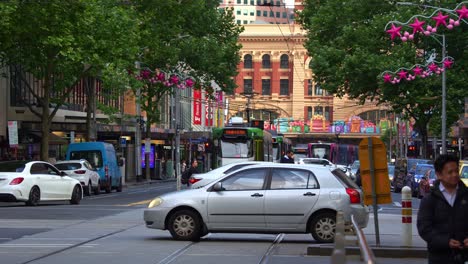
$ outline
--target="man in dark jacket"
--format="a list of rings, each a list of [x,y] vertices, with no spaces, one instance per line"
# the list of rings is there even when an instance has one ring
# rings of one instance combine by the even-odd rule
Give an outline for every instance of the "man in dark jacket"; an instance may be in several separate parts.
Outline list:
[[[187,169],[183,172],[181,182],[182,180],[182,184],[186,184],[188,186],[190,185],[189,180],[192,175],[195,174],[199,173],[198,170],[198,162],[196,158],[195,157],[192,161],[190,168]]]
[[[417,226],[419,234],[427,243],[429,254],[429,264],[435,264],[439,263],[448,264],[452,264],[465,263],[468,259],[468,189],[460,180],[458,164],[458,158],[448,155],[441,155],[434,163],[436,174],[438,178],[430,192],[427,196],[422,199],[418,213]]]
[[[294,155],[293,151],[289,150],[290,151],[287,151],[286,155],[284,155],[281,159],[281,163],[290,163],[294,164]]]

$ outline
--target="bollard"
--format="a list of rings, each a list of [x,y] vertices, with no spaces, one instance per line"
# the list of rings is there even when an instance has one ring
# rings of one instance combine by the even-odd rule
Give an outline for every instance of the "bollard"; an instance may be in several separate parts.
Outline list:
[[[412,191],[410,187],[406,186],[402,188],[402,232],[403,246],[410,247],[412,246]]]
[[[338,211],[336,215],[335,239],[335,249],[334,249],[330,259],[330,263],[333,264],[342,264],[346,263],[346,259],[345,238],[345,224],[344,215],[342,211]]]

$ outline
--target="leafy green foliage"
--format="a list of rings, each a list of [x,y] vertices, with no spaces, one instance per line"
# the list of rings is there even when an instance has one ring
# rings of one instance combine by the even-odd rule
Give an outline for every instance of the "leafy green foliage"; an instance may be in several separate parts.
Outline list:
[[[401,67],[409,68],[415,64],[425,64],[424,58],[417,55],[416,49],[430,50],[435,48],[439,54],[437,59],[441,60],[440,54],[441,46],[432,38],[419,35],[415,36],[415,41],[402,42],[397,39],[394,43],[385,31],[386,24],[391,21],[407,22],[413,15],[420,14],[430,15],[434,10],[411,6],[401,6],[390,0],[329,0],[325,1],[315,0],[305,0],[305,8],[299,17],[303,26],[308,31],[306,47],[312,59],[310,66],[315,75],[316,80],[321,83],[323,88],[339,96],[347,95],[363,103],[367,100],[376,100],[380,103],[385,103],[390,105],[396,113],[402,113],[408,118],[413,118],[416,122],[416,126],[423,136],[427,136],[427,125],[433,116],[440,115],[441,101],[441,77],[434,77],[407,82],[403,81],[398,85],[384,84],[381,75],[384,70],[395,71]],[[448,114],[447,125],[454,123],[461,108],[457,100],[450,100],[458,96],[465,90],[463,84],[468,76],[465,71],[467,55],[466,51],[468,26],[464,24],[451,31],[442,29],[447,35],[448,55],[454,57],[456,65],[447,72],[447,90]],[[430,4],[453,9],[457,3],[453,0],[448,0]],[[409,2],[421,5],[421,1],[414,0]]]

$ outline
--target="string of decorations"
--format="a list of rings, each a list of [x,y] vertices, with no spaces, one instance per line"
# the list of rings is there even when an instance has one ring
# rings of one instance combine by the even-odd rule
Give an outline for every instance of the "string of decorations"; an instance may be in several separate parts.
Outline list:
[[[418,77],[423,79],[434,75],[439,75],[446,70],[452,67],[454,63],[454,59],[450,56],[446,56],[442,61],[435,61],[428,63],[425,65],[417,64],[408,69],[403,67],[393,72],[389,71],[384,71],[381,75],[385,83],[398,84],[402,81],[410,81],[414,80]]]

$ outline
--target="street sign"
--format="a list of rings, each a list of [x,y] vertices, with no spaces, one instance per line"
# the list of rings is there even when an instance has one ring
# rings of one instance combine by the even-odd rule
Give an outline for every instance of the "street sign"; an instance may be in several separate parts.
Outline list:
[[[390,183],[388,173],[387,152],[384,143],[378,138],[372,136],[372,148],[373,168],[371,166],[369,153],[369,138],[363,139],[359,145],[359,149],[360,171],[363,191],[364,193],[364,203],[370,206],[373,202],[373,195],[372,178],[375,178],[375,194],[377,198],[377,204],[387,204],[392,203],[390,188]],[[375,175],[372,177],[372,172]]]
[[[121,138],[120,139],[120,146],[122,147],[126,147],[127,143],[127,139],[123,137]]]

